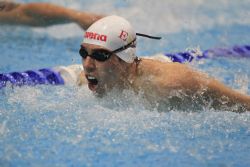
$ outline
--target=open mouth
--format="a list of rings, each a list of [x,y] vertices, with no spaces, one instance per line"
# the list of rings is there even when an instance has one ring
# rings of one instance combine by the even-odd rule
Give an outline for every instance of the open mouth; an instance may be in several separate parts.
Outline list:
[[[88,86],[90,90],[95,91],[96,91],[97,85],[98,85],[98,81],[96,77],[95,79],[95,77],[90,75],[86,75],[86,79],[88,80]]]

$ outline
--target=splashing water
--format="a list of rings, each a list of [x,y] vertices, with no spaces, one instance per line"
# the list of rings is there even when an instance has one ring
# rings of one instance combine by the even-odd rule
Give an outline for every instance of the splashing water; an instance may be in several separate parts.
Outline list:
[[[124,103],[118,98],[109,98],[96,100],[94,96],[86,88],[64,87],[55,87],[43,86],[41,87],[28,87],[12,89],[8,88],[0,93],[5,94],[1,101],[0,138],[1,162],[10,165],[20,164],[21,165],[54,165],[76,166],[83,164],[93,166],[114,166],[121,165],[128,166],[137,164],[148,166],[152,166],[156,165],[163,166],[167,165],[182,166],[185,161],[189,162],[187,166],[198,166],[210,164],[238,165],[243,163],[249,164],[248,154],[249,138],[250,131],[249,127],[250,121],[250,113],[239,114],[230,112],[219,112],[207,111],[186,113],[184,112],[173,111],[165,113],[154,111],[146,110],[142,101],[130,92],[124,92]],[[179,161],[174,160],[178,157]]]

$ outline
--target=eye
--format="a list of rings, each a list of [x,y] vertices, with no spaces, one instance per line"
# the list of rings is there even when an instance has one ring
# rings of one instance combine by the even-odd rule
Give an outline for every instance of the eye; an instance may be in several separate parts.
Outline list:
[[[88,53],[85,48],[80,48],[79,52],[80,56],[84,59],[86,59],[88,55]]]
[[[106,51],[103,51],[102,53],[105,58],[108,59],[110,57],[111,53]]]
[[[112,53],[111,53],[108,51],[103,50],[101,51],[97,51],[93,53],[93,57],[94,56],[96,60],[101,61],[105,61],[110,58],[110,57]]]

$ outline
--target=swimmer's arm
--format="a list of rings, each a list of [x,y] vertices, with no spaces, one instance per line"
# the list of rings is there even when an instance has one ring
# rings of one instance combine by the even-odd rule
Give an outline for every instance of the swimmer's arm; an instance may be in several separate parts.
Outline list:
[[[98,15],[90,13],[77,11],[75,10],[47,3],[37,3],[19,4],[11,2],[1,2],[3,7],[4,5],[8,7],[5,9],[0,10],[0,23],[5,24],[19,25],[23,25],[39,27],[44,27],[57,24],[62,24],[74,22],[78,24],[80,26],[85,30],[94,22],[99,19],[103,17],[102,15]],[[12,8],[8,8],[9,6],[13,6]]]
[[[83,69],[82,65],[78,64],[72,64],[74,65],[64,66],[58,66],[53,68],[52,70],[59,74],[60,74],[60,76],[63,80],[65,85],[83,86],[87,84],[87,82]]]
[[[202,84],[207,86],[204,96],[209,97],[212,103],[212,107],[216,109],[220,109],[222,105],[223,106],[226,106],[232,109],[238,105],[238,106],[242,106],[239,108],[235,108],[234,112],[235,111],[237,112],[250,111],[250,96],[242,94],[230,88],[225,85],[214,79],[210,79],[204,83],[204,79],[203,81],[200,82],[203,82]]]

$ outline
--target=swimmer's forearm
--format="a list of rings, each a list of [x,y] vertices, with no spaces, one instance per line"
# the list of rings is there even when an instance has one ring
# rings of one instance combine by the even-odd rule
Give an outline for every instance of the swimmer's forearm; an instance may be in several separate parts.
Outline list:
[[[29,24],[27,25],[36,26],[49,26],[55,24],[59,24],[70,23],[71,21],[69,15],[70,17],[71,10],[61,7],[43,3],[31,3],[29,4],[24,4],[19,7],[20,8],[19,10],[23,13],[24,17],[30,18],[29,19],[27,23]]]
[[[9,11],[4,12],[0,12],[0,21],[4,23],[11,24],[18,24],[31,26],[44,27],[57,24],[62,24],[74,22],[81,26],[82,28],[86,30],[91,24],[102,17],[101,15],[97,15],[89,13],[76,11],[77,10],[70,9],[55,5],[47,3],[30,3],[26,4],[20,4],[15,8]]]
[[[80,25],[83,29],[87,29],[91,24],[100,18],[101,18],[101,16],[84,12],[80,12],[72,9],[70,9],[55,5],[46,3],[31,3],[23,6],[24,10],[23,10],[28,17],[32,18],[32,20],[31,24],[33,24],[33,26],[48,26],[56,24],[61,24],[75,22]]]
[[[212,80],[208,85],[209,90],[208,91],[210,95],[210,97],[213,97],[214,101],[213,106],[214,104],[214,108],[218,108],[218,106],[226,105],[227,106],[231,108],[238,105],[244,107],[244,109],[239,108],[235,110],[239,112],[246,111],[250,111],[250,96],[244,95],[245,94],[241,94],[227,87],[221,83],[215,80]]]

